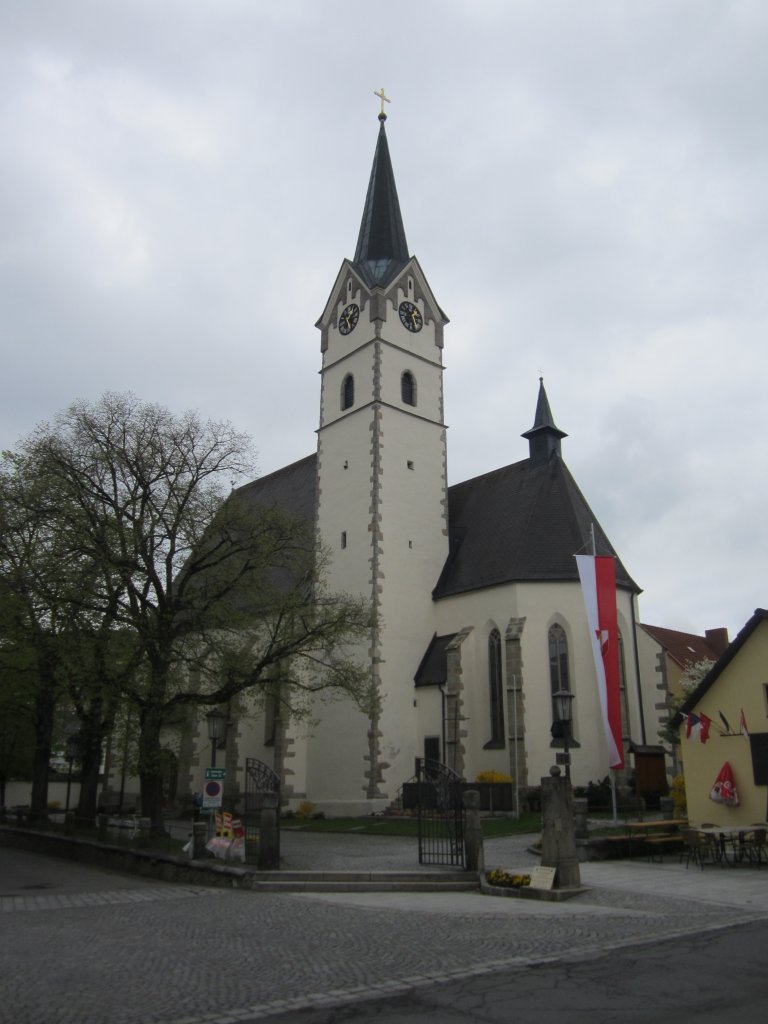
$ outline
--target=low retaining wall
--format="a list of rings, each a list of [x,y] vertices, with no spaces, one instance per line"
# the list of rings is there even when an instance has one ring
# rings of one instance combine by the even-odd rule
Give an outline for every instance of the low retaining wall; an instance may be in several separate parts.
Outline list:
[[[4,846],[39,853],[168,882],[217,887],[252,888],[255,880],[255,873],[244,868],[215,861],[191,861],[187,857],[133,849],[99,843],[37,830],[0,826],[0,843]]]

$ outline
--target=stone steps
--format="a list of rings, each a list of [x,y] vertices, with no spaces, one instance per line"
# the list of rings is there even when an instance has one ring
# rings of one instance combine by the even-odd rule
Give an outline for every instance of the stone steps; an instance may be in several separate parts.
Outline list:
[[[274,892],[443,892],[476,891],[479,887],[477,875],[465,872],[387,872],[295,871],[255,872],[248,871],[248,887],[255,891]]]

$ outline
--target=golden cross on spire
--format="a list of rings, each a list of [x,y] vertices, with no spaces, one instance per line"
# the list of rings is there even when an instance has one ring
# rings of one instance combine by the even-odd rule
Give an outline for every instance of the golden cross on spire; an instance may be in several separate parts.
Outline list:
[[[384,106],[384,102],[391,102],[387,96],[386,98],[384,87],[382,87],[380,91],[374,91],[374,95],[380,98],[381,102],[381,106],[380,117],[382,116],[386,117]]]

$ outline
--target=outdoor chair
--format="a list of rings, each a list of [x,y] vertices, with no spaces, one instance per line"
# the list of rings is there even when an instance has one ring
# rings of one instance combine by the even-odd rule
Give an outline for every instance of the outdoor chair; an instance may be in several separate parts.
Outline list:
[[[751,835],[746,835],[744,845],[749,862],[757,864],[759,868],[763,862],[768,863],[768,846],[766,841],[768,834],[766,828],[762,827],[753,829]]]
[[[705,862],[714,863],[720,862],[721,858],[719,847],[716,842],[710,842],[708,836],[703,835],[694,829],[684,828],[679,831],[684,845],[680,860],[685,859],[685,864],[687,869],[690,862],[698,863],[702,871]]]

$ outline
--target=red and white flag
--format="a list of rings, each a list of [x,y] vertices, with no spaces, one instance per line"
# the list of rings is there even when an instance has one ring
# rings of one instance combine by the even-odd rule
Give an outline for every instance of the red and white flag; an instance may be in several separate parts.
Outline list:
[[[692,713],[685,716],[686,730],[686,738],[705,743],[708,741],[712,720],[706,715],[702,713],[697,714]]]
[[[614,557],[577,555],[576,559],[586,608],[597,675],[601,709],[611,768],[623,768],[624,760],[621,728],[619,653],[615,573]]]

